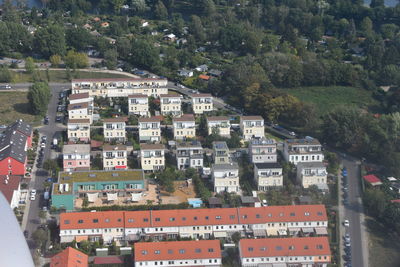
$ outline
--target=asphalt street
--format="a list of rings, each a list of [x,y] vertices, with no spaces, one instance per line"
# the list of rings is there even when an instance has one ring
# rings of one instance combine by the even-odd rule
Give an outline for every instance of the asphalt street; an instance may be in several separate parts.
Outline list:
[[[27,230],[29,237],[27,241],[32,253],[36,247],[32,239],[31,238],[31,234],[37,229],[40,224],[39,211],[42,209],[44,201],[43,197],[44,187],[43,183],[48,177],[48,172],[40,168],[36,168],[36,160],[35,162],[35,166],[33,169],[32,177],[31,181],[29,185],[29,190],[33,189],[37,189],[37,195],[36,200],[28,202],[27,210],[25,211],[28,215],[24,224],[23,220],[22,226],[23,230]],[[47,141],[46,146],[44,150],[44,157],[43,162],[48,159],[50,159],[51,151],[51,143],[55,135],[59,135],[65,129],[61,125],[55,122],[56,112],[58,101],[59,93],[63,90],[68,88],[69,84],[50,84],[52,91],[52,97],[48,107],[49,124],[42,126],[39,130],[40,136],[47,135]]]
[[[346,156],[342,158],[342,165],[347,169],[348,177],[348,197],[347,195],[348,203],[344,205],[344,213],[341,217],[345,220],[349,220],[349,227],[344,227],[342,222],[342,229],[344,228],[341,238],[341,242],[343,242],[343,237],[345,233],[349,233],[351,238],[351,266],[358,267],[368,267],[368,244],[366,228],[364,218],[363,207],[361,198],[360,177],[360,162],[356,159]],[[343,183],[341,183],[341,194],[343,194]],[[343,206],[343,203],[339,204]]]

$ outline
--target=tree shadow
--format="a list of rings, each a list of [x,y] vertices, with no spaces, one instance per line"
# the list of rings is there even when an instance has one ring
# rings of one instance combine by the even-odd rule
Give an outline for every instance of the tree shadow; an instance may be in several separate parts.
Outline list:
[[[23,114],[34,115],[29,104],[30,103],[17,103],[13,105],[13,107],[15,111],[20,113]]]

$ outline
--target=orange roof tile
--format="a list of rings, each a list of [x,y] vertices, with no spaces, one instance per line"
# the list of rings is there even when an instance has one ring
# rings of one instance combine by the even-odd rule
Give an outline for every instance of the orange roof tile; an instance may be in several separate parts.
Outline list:
[[[204,80],[208,81],[210,78],[210,76],[202,74],[198,76],[198,78]]]
[[[103,212],[78,212],[64,213],[60,214],[60,225],[61,229],[88,229],[95,228],[93,229],[102,228],[120,228],[124,227],[124,211],[105,211]]]
[[[288,256],[329,256],[331,255],[328,237],[296,237],[292,238],[277,238],[255,239],[241,239],[239,244],[241,257],[248,258],[265,257]],[[327,261],[331,261],[329,257]]]
[[[82,99],[87,98],[89,97],[89,93],[87,91],[86,93],[82,93],[74,94],[69,95],[69,99],[72,100]]]
[[[71,247],[67,248],[61,252],[53,256],[51,259],[50,267],[83,267],[88,266],[88,256],[85,254]]]
[[[193,259],[221,259],[220,240],[200,240],[198,241],[185,241],[163,242],[142,242],[134,244],[134,252],[135,262],[142,261],[174,260]]]
[[[241,120],[264,120],[262,116],[241,116]]]
[[[103,119],[103,122],[109,123],[116,122],[127,122],[128,118],[127,120],[127,117],[117,117],[113,118],[107,118]]]

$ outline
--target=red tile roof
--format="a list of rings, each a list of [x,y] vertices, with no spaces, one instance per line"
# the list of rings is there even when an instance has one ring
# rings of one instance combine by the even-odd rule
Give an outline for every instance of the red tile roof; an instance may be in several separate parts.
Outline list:
[[[392,202],[390,203],[400,203],[400,199],[394,199],[390,201]]]
[[[103,142],[102,141],[92,140],[91,139],[90,144],[91,148],[97,148],[102,146],[103,144]]]
[[[162,242],[140,242],[134,244],[134,256],[135,262],[142,261],[176,260],[193,259],[221,259],[220,240],[200,240],[198,241],[184,241]]]
[[[328,237],[296,237],[292,238],[277,238],[255,239],[241,239],[239,243],[241,257],[248,258],[265,257],[288,256],[329,256],[331,255]],[[330,261],[330,256],[327,260]]]
[[[75,100],[80,99],[89,98],[89,94],[87,91],[86,93],[82,93],[74,94],[69,95],[69,99],[71,100]]]
[[[21,180],[21,177],[19,176],[10,176],[9,175],[7,180],[6,177],[8,177],[5,175],[0,175],[0,193],[1,191],[9,203],[11,203],[14,191],[19,189],[18,188]],[[5,182],[6,180],[8,181],[7,183]]]
[[[173,118],[173,121],[195,121],[194,115],[192,114],[183,114],[182,116],[177,118]]]
[[[83,267],[88,266],[88,256],[85,254],[71,247],[67,248],[61,252],[53,256],[51,259],[50,267]]]
[[[211,77],[207,75],[202,74],[198,76],[198,78],[204,80],[208,81]]]
[[[372,174],[368,175],[367,175],[363,177],[364,180],[373,185],[376,184],[374,185],[382,184],[380,179],[376,176]]]
[[[161,149],[165,149],[165,146],[162,144],[140,144],[140,149],[142,150],[146,150]]]
[[[95,257],[93,262],[95,265],[98,264],[124,264],[124,260],[123,256],[110,256],[106,257]]]
[[[125,122],[127,121],[127,117],[116,117],[114,118],[107,118],[103,119],[103,122],[109,123],[116,122]]]
[[[60,225],[60,229],[76,229],[125,227],[130,228],[155,227],[182,226],[211,225],[255,224],[255,223],[290,222],[327,221],[327,215],[324,205],[292,205],[290,206],[248,207],[240,208],[225,208],[203,209],[188,209],[166,210],[139,211],[91,212],[74,212],[61,214]],[[116,220],[124,217],[125,224]],[[105,218],[113,219],[107,223],[104,222]],[[99,220],[96,224],[91,221],[96,218]],[[70,220],[67,225],[64,220]],[[79,225],[78,220],[84,220]]]
[[[241,120],[264,120],[262,116],[241,116]]]
[[[125,78],[109,78],[91,79],[74,79],[73,78],[72,83],[87,82],[124,82],[124,81],[128,82],[153,81],[164,81],[167,79],[155,78],[137,78],[127,77]]]

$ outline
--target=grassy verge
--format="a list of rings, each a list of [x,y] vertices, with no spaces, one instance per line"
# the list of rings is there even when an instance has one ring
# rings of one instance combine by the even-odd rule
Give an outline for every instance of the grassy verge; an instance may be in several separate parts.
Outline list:
[[[40,122],[40,117],[36,116],[31,113],[27,97],[28,92],[9,92],[1,91],[0,94],[0,125],[7,124],[13,122],[18,119],[21,119],[26,122],[37,124]]]
[[[302,101],[315,104],[316,108],[320,115],[328,112],[338,106],[352,106],[357,107],[368,110],[372,112],[379,112],[379,102],[372,97],[372,92],[354,87],[332,86],[327,87],[302,87],[290,89],[285,89],[286,92],[298,98]]]
[[[367,228],[369,233],[369,266],[392,267],[398,267],[400,262],[400,247],[399,236],[393,233],[370,217],[366,217]]]
[[[102,78],[123,78],[127,76],[122,73],[121,74],[115,73],[92,72],[88,71],[71,71],[69,75],[66,70],[49,70],[48,73],[44,70],[40,70],[39,75],[42,79],[46,80],[50,79],[50,82],[61,82],[59,83],[66,82],[64,83],[70,82],[71,79],[77,79],[79,78],[84,79],[88,79],[93,78],[91,79]],[[32,82],[33,80],[32,74],[28,74],[24,72],[14,72],[13,83],[23,83]]]

